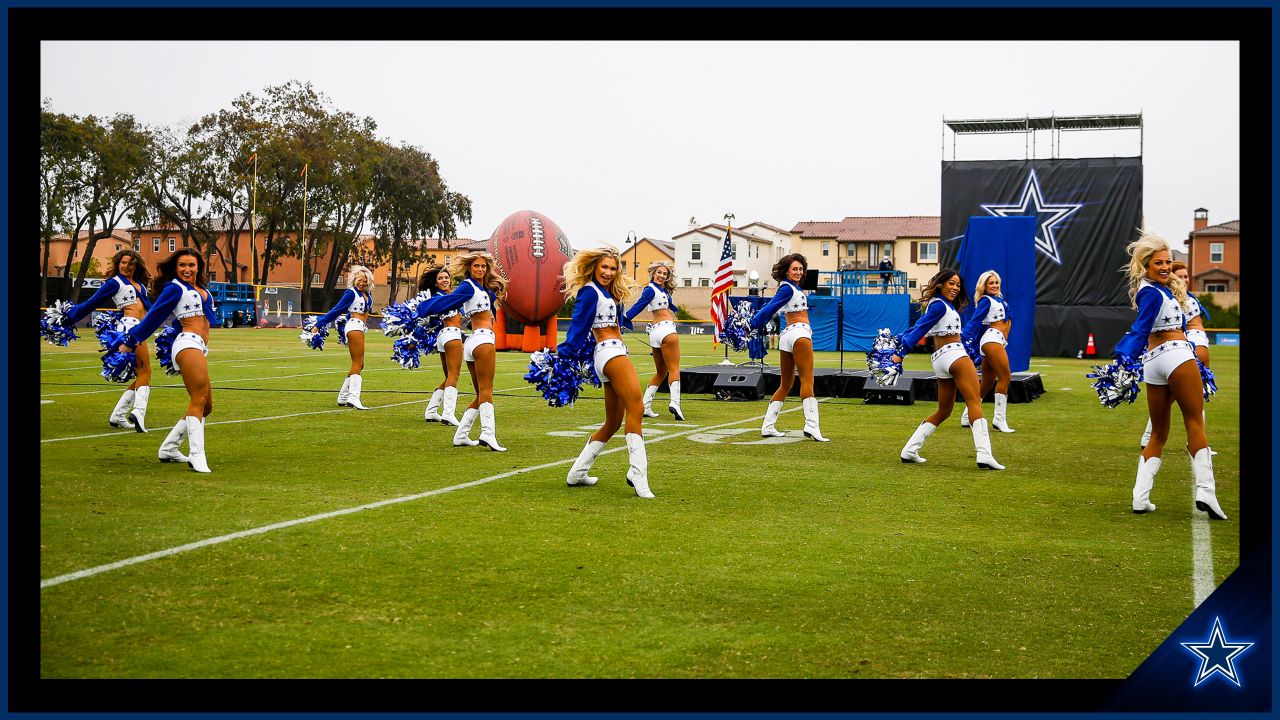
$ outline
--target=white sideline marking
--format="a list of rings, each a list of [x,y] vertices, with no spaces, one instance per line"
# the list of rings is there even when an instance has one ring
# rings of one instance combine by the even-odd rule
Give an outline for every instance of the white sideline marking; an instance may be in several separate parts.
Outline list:
[[[484,484],[497,480],[575,462],[576,457],[510,471],[447,487],[425,492],[281,522],[207,539],[74,572],[47,579],[41,580],[41,589],[140,563],[241,538],[262,534],[275,530],[354,513],[360,511],[411,501]],[[693,428],[684,432],[668,434],[646,441],[646,445],[691,434],[763,419],[764,414],[719,425]],[[599,453],[603,455],[626,450],[624,445]],[[780,412],[782,414],[799,411],[802,406]]]
[[[1211,539],[1208,515],[1195,508],[1193,486],[1192,521],[1193,599],[1194,606],[1198,607],[1215,589]]]

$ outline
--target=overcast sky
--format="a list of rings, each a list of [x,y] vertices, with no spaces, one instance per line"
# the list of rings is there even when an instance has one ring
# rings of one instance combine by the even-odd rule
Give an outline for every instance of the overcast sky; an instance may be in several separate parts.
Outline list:
[[[458,236],[485,239],[507,215],[525,209],[540,211],[561,226],[574,246],[623,245],[628,232],[666,240],[686,229],[689,220],[720,222],[731,211],[737,226],[758,220],[788,230],[800,221],[836,221],[851,215],[939,215],[940,160],[952,158],[952,137],[941,120],[1056,115],[1143,113],[1145,131],[1141,141],[1137,130],[1061,133],[1061,157],[1143,156],[1146,226],[1174,241],[1185,239],[1196,207],[1206,207],[1212,224],[1239,219],[1239,45],[1234,42],[787,42],[580,41],[574,42],[76,42],[41,43],[40,92],[60,112],[78,115],[131,113],[145,123],[180,127],[229,105],[234,97],[292,80],[309,81],[340,110],[375,118],[382,139],[419,146],[436,157],[449,188],[471,197],[474,217]],[[967,136],[956,144],[955,160],[1023,158],[1026,143],[1021,135]],[[1049,158],[1049,133],[1037,133],[1035,157]]]

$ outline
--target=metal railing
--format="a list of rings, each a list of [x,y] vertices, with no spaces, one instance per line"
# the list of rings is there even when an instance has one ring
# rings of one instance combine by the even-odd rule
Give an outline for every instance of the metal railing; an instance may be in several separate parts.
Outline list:
[[[887,271],[876,269],[862,270],[819,271],[816,294],[834,296],[865,294],[909,294],[907,273],[900,271]],[[883,281],[886,274],[888,282]]]

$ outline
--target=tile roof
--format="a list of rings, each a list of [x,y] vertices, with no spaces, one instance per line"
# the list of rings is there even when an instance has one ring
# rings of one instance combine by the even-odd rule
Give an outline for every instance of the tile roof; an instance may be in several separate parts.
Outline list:
[[[832,238],[844,242],[877,242],[892,241],[902,237],[919,237],[924,238],[940,236],[940,216],[865,216],[861,217],[847,217],[838,222],[820,221],[803,222],[795,224],[791,233],[800,233],[800,238]]]
[[[1189,233],[1193,236],[1210,235],[1239,235],[1239,219],[1211,226]]]

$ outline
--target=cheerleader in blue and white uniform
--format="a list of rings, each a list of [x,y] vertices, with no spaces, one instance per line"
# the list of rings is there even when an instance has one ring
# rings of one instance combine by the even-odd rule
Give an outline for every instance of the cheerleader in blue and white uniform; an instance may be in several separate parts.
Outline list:
[[[458,281],[454,290],[419,303],[416,315],[420,318],[456,310],[469,322],[471,334],[462,345],[463,358],[472,377],[476,397],[468,406],[458,424],[453,440],[454,447],[483,445],[494,451],[505,452],[506,448],[500,445],[496,438],[496,423],[493,399],[493,383],[496,365],[496,338],[492,329],[497,305],[506,297],[507,280],[495,271],[493,257],[487,251],[454,256],[450,264],[451,275]],[[468,436],[478,416],[481,426],[479,440],[473,440]]]
[[[674,303],[672,297],[676,284],[673,272],[669,264],[658,261],[649,266],[651,281],[646,285],[638,299],[624,315],[624,327],[633,328],[632,322],[640,312],[652,312],[652,320],[647,329],[656,371],[645,390],[643,398],[645,417],[659,417],[659,413],[652,411],[652,402],[660,386],[664,381],[668,381],[670,397],[669,411],[680,421],[685,420],[680,406],[680,347],[675,322],[675,313],[680,310]]]
[[[457,310],[451,310],[438,316],[443,326],[437,336],[433,349],[439,356],[445,376],[439,386],[435,388],[424,414],[424,421],[436,422],[456,427],[460,424],[455,413],[457,390],[463,354],[463,336],[461,330],[462,317]],[[419,302],[441,295],[448,294],[452,288],[452,278],[447,268],[433,267],[425,272],[420,281]]]
[[[1203,321],[1212,319],[1197,299],[1189,290],[1190,286],[1189,270],[1185,263],[1175,260],[1171,265],[1172,273],[1183,281],[1184,287],[1188,288],[1186,294],[1187,300],[1183,305],[1187,320],[1186,337],[1195,347],[1195,354],[1200,363],[1210,368],[1209,342]],[[1152,423],[1149,417],[1139,446],[1145,449],[1152,431]],[[1210,447],[1210,456],[1218,454]],[[1206,411],[1202,410],[1202,417]]]
[[[209,327],[212,319],[216,318],[212,296],[206,289],[204,258],[195,249],[185,248],[178,250],[158,265],[156,278],[152,282],[151,293],[157,297],[142,320],[128,330],[124,343],[118,347],[119,352],[137,351],[154,332],[172,316],[178,332],[171,349],[172,363],[179,371],[189,395],[187,411],[162,442],[158,454],[159,462],[185,462],[197,472],[210,473],[205,450],[205,418],[211,414],[213,406],[207,363]],[[190,456],[180,453],[181,440],[188,439]]]
[[[1227,520],[1216,498],[1216,486],[1203,416],[1203,381],[1196,360],[1194,345],[1187,339],[1184,305],[1187,300],[1185,284],[1172,270],[1172,255],[1167,240],[1155,235],[1145,234],[1127,246],[1126,251],[1131,257],[1127,270],[1133,306],[1138,310],[1138,317],[1114,350],[1114,355],[1141,359],[1152,433],[1140,457],[1132,498],[1133,513],[1141,514],[1158,509],[1148,498],[1162,461],[1161,455],[1169,434],[1172,404],[1176,402],[1180,408],[1187,434],[1187,448],[1190,455],[1195,485],[1195,505],[1212,519]]]
[[[980,275],[975,287],[975,311],[963,328],[964,341],[973,341],[977,346],[981,355],[982,368],[979,392],[979,402],[994,388],[995,408],[991,426],[1002,432],[1011,433],[1016,432],[1006,423],[1009,385],[1011,381],[1011,366],[1006,350],[1011,326],[1011,315],[1009,305],[1001,295],[1001,278],[995,270],[988,270]],[[961,416],[961,427],[970,427],[967,405]]]
[[[365,344],[368,317],[373,308],[372,292],[374,285],[373,273],[366,266],[356,265],[348,273],[348,288],[330,311],[316,320],[315,327],[316,332],[332,323],[344,312],[349,316],[342,331],[350,354],[351,362],[348,374],[345,378],[337,398],[337,406],[368,410],[361,402],[362,382],[362,371],[364,366]]]
[[[950,416],[956,399],[957,390],[963,395],[969,414],[978,468],[1005,470],[993,457],[986,420],[982,413],[977,369],[962,344],[962,325],[959,313],[967,304],[968,298],[963,293],[963,281],[956,270],[947,268],[934,275],[923,289],[921,303],[923,313],[915,325],[900,338],[906,348],[912,348],[925,336],[933,338],[932,366],[938,382],[938,409],[919,425],[900,453],[903,463],[922,463],[927,461],[918,454],[928,437]],[[893,355],[893,363],[901,362],[901,356]]]
[[[140,253],[132,249],[125,249],[116,253],[111,259],[111,274],[93,296],[69,309],[66,314],[71,323],[77,322],[109,300],[122,314],[114,329],[121,332],[127,331],[139,323],[151,306],[146,287],[151,278]],[[149,401],[151,372],[147,346],[141,343],[137,352],[135,380],[122,394],[109,418],[109,424],[114,427],[135,429],[139,433],[146,432],[145,419]]]
[[[782,437],[784,433],[777,430],[775,424],[798,371],[800,382],[800,394],[804,417],[804,435],[818,442],[829,442],[820,432],[818,401],[814,395],[812,332],[809,324],[807,299],[799,285],[803,280],[807,269],[807,260],[802,254],[790,254],[781,258],[772,268],[772,276],[779,284],[772,300],[751,318],[750,325],[757,330],[763,330],[776,313],[783,312],[786,319],[786,326],[779,337],[780,365],[781,378],[779,387],[772,396],[761,429],[762,437]]]
[[[599,479],[587,474],[606,443],[625,422],[625,438],[629,459],[627,481],[640,498],[653,498],[647,479],[647,452],[644,444],[642,423],[643,403],[637,375],[621,336],[621,303],[629,298],[632,287],[630,279],[620,272],[620,256],[614,248],[578,251],[564,267],[565,296],[574,298],[573,316],[564,342],[556,347],[557,356],[584,360],[590,358],[603,387],[605,402],[605,422],[592,435],[567,475],[566,483],[571,486],[593,486]]]

